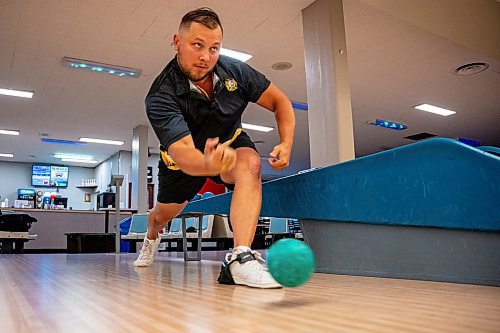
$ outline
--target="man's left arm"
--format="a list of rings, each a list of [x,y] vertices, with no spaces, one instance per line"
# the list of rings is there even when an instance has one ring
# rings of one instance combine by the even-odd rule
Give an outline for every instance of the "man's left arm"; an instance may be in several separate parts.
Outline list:
[[[278,171],[284,168],[288,167],[294,138],[295,120],[292,104],[288,97],[272,83],[262,94],[256,103],[261,106],[273,112],[274,112],[280,138],[280,144],[276,145],[270,155],[269,162],[274,169]]]

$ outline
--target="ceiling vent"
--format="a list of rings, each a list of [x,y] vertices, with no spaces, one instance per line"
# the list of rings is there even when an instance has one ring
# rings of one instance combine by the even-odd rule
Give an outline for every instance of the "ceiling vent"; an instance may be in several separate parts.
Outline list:
[[[486,70],[489,66],[489,64],[481,62],[477,62],[475,63],[471,63],[463,65],[457,68],[453,71],[453,74],[459,76],[468,76],[472,75],[477,74]]]
[[[278,71],[287,70],[291,68],[292,68],[292,64],[288,62],[278,62],[274,64],[273,63],[272,68],[275,70],[280,70]]]

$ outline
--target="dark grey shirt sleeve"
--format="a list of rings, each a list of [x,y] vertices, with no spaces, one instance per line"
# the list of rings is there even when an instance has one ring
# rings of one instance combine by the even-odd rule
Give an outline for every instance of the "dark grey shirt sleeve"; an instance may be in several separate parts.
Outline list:
[[[248,101],[255,103],[260,98],[262,94],[270,85],[270,81],[264,75],[253,68],[247,64],[242,62],[240,65],[240,74],[241,76],[238,81],[240,83]]]
[[[190,132],[175,97],[172,94],[159,91],[146,97],[146,112],[149,120],[162,146],[166,149],[173,143],[190,134]]]

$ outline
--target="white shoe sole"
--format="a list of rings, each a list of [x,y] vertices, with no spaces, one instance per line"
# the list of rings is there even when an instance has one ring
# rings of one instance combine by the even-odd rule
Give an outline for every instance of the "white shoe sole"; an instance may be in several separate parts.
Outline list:
[[[134,262],[133,266],[134,265],[136,267],[146,267],[150,265],[152,264],[150,262],[150,264],[143,262],[145,263],[139,262]]]
[[[134,267],[148,267],[149,265],[145,263],[138,263],[134,262]]]
[[[282,286],[276,283],[261,284],[249,282],[245,280],[233,277],[234,282],[238,285],[242,285],[254,288],[267,289],[277,289],[282,288]]]

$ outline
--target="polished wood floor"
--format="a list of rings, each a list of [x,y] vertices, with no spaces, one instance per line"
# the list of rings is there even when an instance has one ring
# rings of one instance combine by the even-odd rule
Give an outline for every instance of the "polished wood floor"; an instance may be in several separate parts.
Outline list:
[[[151,268],[135,268],[131,265],[136,255],[92,254],[50,254],[0,255],[0,332],[225,332],[467,332],[500,332],[500,288],[482,286],[321,274],[315,274],[312,280],[303,287],[275,290],[263,290],[217,284],[221,253],[205,253],[203,262],[185,262],[175,254],[161,253]]]

